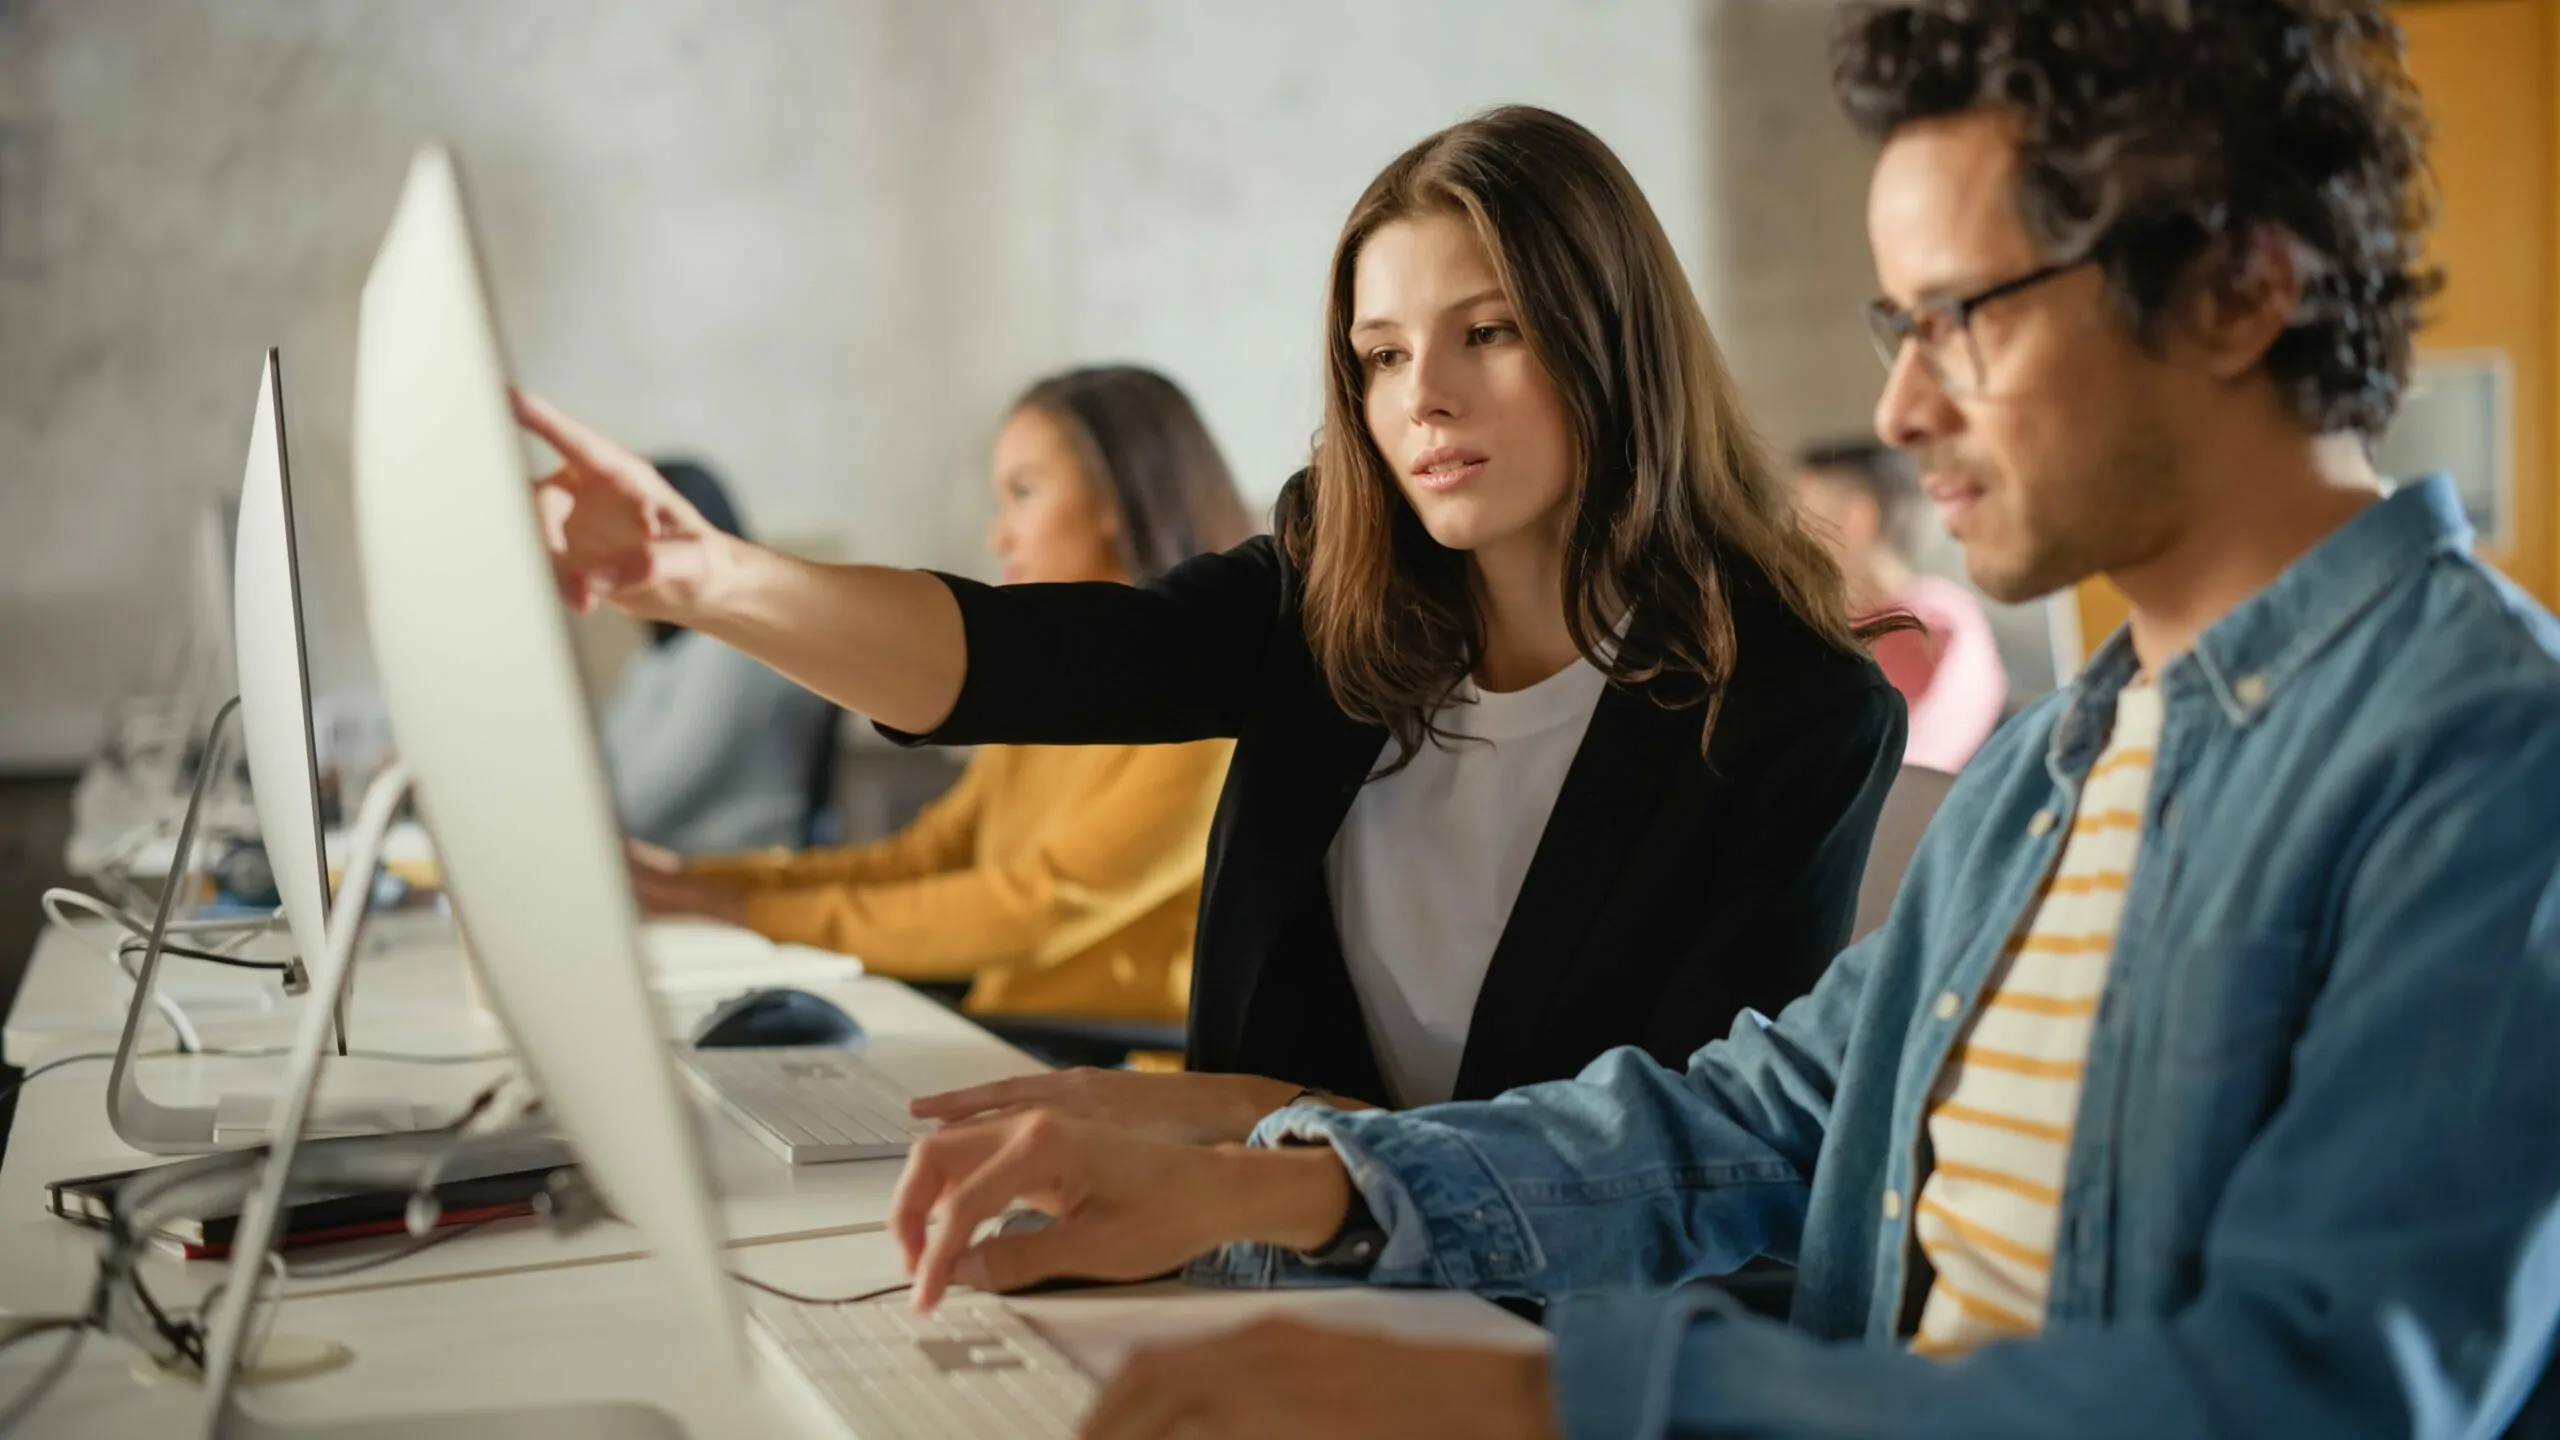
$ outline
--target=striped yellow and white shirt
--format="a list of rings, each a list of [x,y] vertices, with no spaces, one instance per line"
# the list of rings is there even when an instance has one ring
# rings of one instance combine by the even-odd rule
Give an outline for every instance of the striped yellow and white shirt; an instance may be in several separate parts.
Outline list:
[[[2109,744],[2088,775],[2062,856],[2025,926],[1996,966],[1988,993],[1934,1085],[1926,1125],[1934,1163],[1915,1207],[1915,1233],[1932,1275],[1912,1350],[1929,1355],[1959,1354],[1994,1340],[2035,1333],[2043,1324],[2068,1151],[2095,1014],[2106,983],[2130,873],[2136,857],[2163,716],[2158,688],[2144,683],[2122,691]]]

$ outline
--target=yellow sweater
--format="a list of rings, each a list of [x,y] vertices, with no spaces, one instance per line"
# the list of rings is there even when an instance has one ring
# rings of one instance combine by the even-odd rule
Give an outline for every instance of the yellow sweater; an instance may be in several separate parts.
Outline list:
[[[873,972],[909,980],[976,980],[965,1007],[972,1012],[1045,1013],[1177,1022],[1185,1016],[1207,835],[1233,745],[1214,741],[1169,746],[982,747],[953,789],[901,833],[869,846],[698,858],[688,868],[697,875],[734,881],[747,893],[746,924],[773,939],[857,955]]]

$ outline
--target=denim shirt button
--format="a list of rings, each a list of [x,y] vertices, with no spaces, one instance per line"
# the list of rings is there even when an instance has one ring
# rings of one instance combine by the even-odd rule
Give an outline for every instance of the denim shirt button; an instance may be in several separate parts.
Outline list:
[[[1954,1019],[1962,1008],[1961,1000],[1953,991],[1941,993],[1935,1005],[1935,1015],[1942,1021]]]
[[[2266,700],[2269,690],[2267,679],[2262,673],[2254,673],[2240,677],[2234,684],[2233,692],[2236,699],[2245,707],[2255,708]]]
[[[1898,1190],[1888,1189],[1882,1195],[1882,1214],[1888,1221],[1898,1219],[1901,1213],[1902,1201]]]
[[[1479,1207],[1473,1210],[1471,1214],[1471,1219],[1475,1222],[1482,1223],[1486,1217],[1486,1213],[1484,1209]]]
[[[2050,809],[2039,809],[2029,820],[2027,829],[2030,837],[2041,838],[2052,830],[2056,822],[2056,817]]]

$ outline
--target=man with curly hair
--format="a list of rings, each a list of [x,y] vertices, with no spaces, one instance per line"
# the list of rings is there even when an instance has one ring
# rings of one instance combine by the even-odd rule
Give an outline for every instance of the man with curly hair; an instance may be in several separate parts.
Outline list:
[[[2406,1436],[2412,1413],[2385,1334],[2431,1336],[2457,1390],[2475,1390],[2506,1330],[2506,1280],[2560,1172],[2560,625],[2475,560],[2458,503],[2440,476],[2386,488],[2366,458],[2407,384],[2429,204],[2421,119],[2394,28],[2373,0],[1920,0],[1848,10],[1835,49],[1842,103],[1880,146],[1867,217],[1882,293],[1868,313],[1888,371],[1876,429],[1912,456],[1984,591],[2022,600],[2104,573],[2132,600],[2132,620],[2071,683],[2001,729],[1970,764],[1921,844],[1890,920],[1774,1020],[1751,1014],[1677,1073],[1622,1049],[1570,1081],[1400,1113],[1293,1106],[1264,1119],[1250,1147],[1194,1151],[1043,1114],[944,1131],[916,1149],[892,1221],[928,1305],[951,1278],[1000,1289],[1055,1274],[1146,1275],[1223,1242],[1196,1270],[1246,1284],[1341,1278],[1550,1298],[1551,1355],[1412,1346],[1280,1324],[1133,1361],[1087,1421],[1092,1436],[1279,1434],[1843,1436]],[[1800,1278],[1784,1325],[1699,1282],[1759,1256],[1794,1262]],[[1016,1195],[1063,1215],[1049,1231],[970,1244],[978,1222]]]

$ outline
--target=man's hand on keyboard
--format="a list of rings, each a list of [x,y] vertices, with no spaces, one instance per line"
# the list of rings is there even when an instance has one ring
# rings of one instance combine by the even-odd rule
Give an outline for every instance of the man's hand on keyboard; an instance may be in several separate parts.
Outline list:
[[[1340,1228],[1351,1196],[1347,1174],[1328,1146],[1256,1150],[1234,1145],[1201,1148],[1041,1111],[947,1127],[914,1143],[893,1204],[891,1228],[915,1285],[915,1306],[930,1311],[952,1282],[1000,1292],[1063,1276],[1129,1281],[1161,1274],[1220,1244],[1251,1239],[1303,1250],[1319,1248]],[[971,1242],[980,1227],[1017,1200],[1059,1218],[1050,1229]]]

